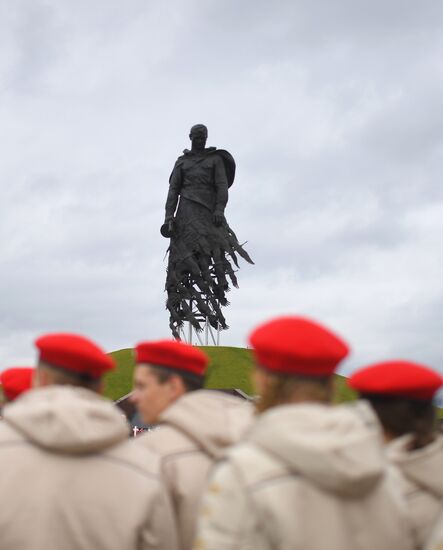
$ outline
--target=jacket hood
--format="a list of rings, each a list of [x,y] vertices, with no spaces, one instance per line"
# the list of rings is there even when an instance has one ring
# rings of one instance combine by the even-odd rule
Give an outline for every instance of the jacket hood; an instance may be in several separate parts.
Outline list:
[[[239,398],[213,390],[198,390],[185,394],[164,411],[160,418],[160,423],[168,424],[182,432],[191,439],[211,457],[218,457],[226,447],[238,442],[252,422],[253,416],[253,408],[251,404]]]
[[[107,401],[97,394],[86,389],[67,386],[50,386],[42,388],[35,389],[25,394],[13,403],[6,406],[3,412],[4,420],[12,426],[28,440],[37,445],[53,452],[71,454],[85,454],[98,452],[108,448],[128,438],[128,426],[125,419],[111,402]]]
[[[413,436],[405,435],[394,440],[388,444],[387,449],[388,458],[399,468],[405,477],[428,492],[435,495],[439,500],[443,499],[443,437],[439,435],[434,442],[421,449],[411,451],[407,450]]]
[[[312,403],[278,406],[260,415],[255,426],[248,435],[248,439],[276,458],[289,470],[306,478],[315,485],[324,490],[346,496],[360,496],[370,492],[376,486],[383,476],[385,471],[381,432],[377,419],[368,404],[360,401],[353,404],[334,406]]]

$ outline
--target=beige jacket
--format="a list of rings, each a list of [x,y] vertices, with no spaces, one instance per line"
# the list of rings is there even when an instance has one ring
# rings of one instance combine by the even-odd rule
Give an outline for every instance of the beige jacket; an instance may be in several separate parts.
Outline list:
[[[278,406],[262,414],[248,434],[246,442],[231,449],[226,457],[215,469],[201,507],[195,549],[228,550],[411,550],[411,538],[407,531],[403,501],[396,492],[385,465],[381,436],[375,416],[367,404],[360,402],[355,404],[332,407],[315,403]]]
[[[208,472],[214,461],[223,452],[226,447],[239,441],[252,422],[253,408],[250,404],[239,398],[217,391],[199,390],[187,393],[161,414],[159,427],[152,432],[146,434],[136,439],[140,444],[159,453],[162,458],[163,473],[169,488],[176,514],[181,548],[187,550],[191,548],[195,533],[195,526],[201,495],[206,483]]]
[[[433,530],[425,547],[425,550],[443,550],[443,511],[438,517]]]
[[[4,419],[0,426],[0,493],[3,503],[0,512],[0,550],[145,550],[150,549],[173,550],[178,548],[171,507],[159,475],[159,457],[136,446],[129,440],[127,423],[113,404],[90,391],[71,387],[52,386],[28,392],[4,409]]]
[[[398,468],[402,475],[399,481],[400,489],[406,500],[408,509],[408,515],[414,534],[417,548],[423,548],[435,525],[439,514],[443,513],[443,437],[439,436],[436,441],[419,450],[411,451],[407,450],[411,437],[407,435],[396,439],[387,446],[388,457]]]

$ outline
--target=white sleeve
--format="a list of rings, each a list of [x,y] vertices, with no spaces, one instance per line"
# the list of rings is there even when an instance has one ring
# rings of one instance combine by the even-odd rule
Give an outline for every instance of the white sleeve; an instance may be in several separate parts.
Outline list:
[[[138,546],[139,550],[178,550],[179,548],[177,529],[171,503],[164,487],[161,485],[161,489],[153,502],[152,509],[140,534]]]
[[[429,538],[429,540],[425,547],[425,550],[443,550],[443,511],[439,517],[433,530]]]
[[[254,548],[252,539],[255,519],[249,496],[240,475],[232,462],[224,461],[215,467],[209,479],[208,485],[202,499],[198,519],[196,539],[193,546],[193,550],[248,550]]]

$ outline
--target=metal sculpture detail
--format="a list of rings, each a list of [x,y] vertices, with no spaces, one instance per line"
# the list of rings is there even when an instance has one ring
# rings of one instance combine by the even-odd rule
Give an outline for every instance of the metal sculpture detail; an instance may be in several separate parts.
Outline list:
[[[228,199],[228,189],[235,179],[235,161],[227,151],[212,147],[206,148],[208,132],[204,125],[196,125],[191,128],[190,137],[192,144],[191,150],[185,149],[182,156],[177,159],[169,180],[169,189],[165,210],[165,221],[161,229],[162,236],[170,239],[166,284],[167,298],[166,306],[170,314],[170,327],[174,338],[180,338],[180,332],[185,322],[190,322],[195,330],[200,331],[206,322],[216,329],[228,329],[221,307],[229,305],[226,295],[232,285],[239,288],[235,272],[238,268],[238,256],[252,264],[250,256],[239,242],[233,230],[229,227],[224,214]]]

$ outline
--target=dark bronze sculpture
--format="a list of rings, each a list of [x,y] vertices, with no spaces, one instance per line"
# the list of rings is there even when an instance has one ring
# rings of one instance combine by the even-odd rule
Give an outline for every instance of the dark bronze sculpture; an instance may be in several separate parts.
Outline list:
[[[232,185],[235,175],[235,161],[227,151],[212,147],[206,148],[208,132],[204,125],[196,125],[191,128],[190,137],[192,144],[191,150],[184,150],[184,154],[178,158],[170,177],[169,189],[166,205],[165,222],[161,229],[162,236],[170,238],[169,254],[166,283],[167,299],[166,306],[170,314],[170,328],[175,338],[180,338],[180,329],[187,320],[197,330],[201,330],[207,319],[213,328],[228,328],[220,307],[230,305],[225,296],[229,289],[228,277],[233,286],[238,287],[234,266],[238,268],[237,254],[252,264],[252,260],[241,244],[227,222],[224,215],[228,197],[228,188]]]

